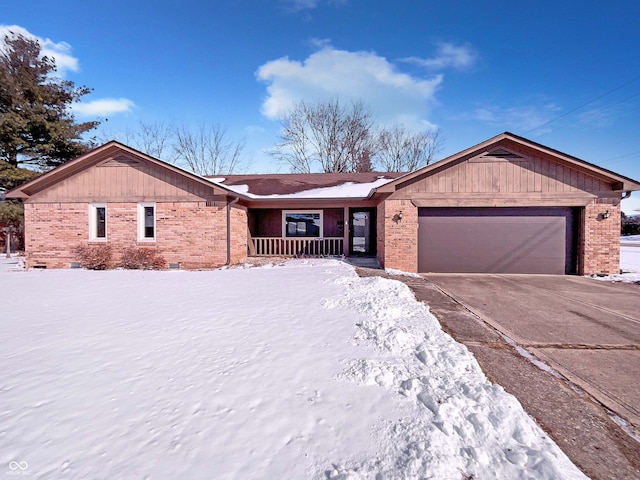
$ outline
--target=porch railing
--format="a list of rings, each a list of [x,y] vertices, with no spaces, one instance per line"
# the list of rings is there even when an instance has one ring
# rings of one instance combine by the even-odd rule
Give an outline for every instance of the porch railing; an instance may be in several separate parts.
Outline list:
[[[343,245],[344,241],[342,237],[328,238],[293,238],[271,237],[251,237],[250,254],[257,256],[309,256],[315,257],[324,256],[338,256],[343,255]]]

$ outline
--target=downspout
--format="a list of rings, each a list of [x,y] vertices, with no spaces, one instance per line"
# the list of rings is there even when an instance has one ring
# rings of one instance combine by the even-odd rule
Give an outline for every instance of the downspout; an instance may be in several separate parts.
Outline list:
[[[227,231],[227,257],[225,266],[229,266],[231,262],[231,207],[241,199],[238,197],[234,197],[236,198],[227,204],[227,217],[226,221]]]

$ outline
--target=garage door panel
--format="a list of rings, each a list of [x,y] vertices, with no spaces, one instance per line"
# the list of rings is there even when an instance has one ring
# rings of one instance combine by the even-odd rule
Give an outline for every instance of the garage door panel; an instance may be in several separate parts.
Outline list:
[[[419,272],[479,273],[544,273],[563,274],[571,269],[571,252],[572,234],[571,209],[528,209],[516,208],[496,209],[474,208],[438,208],[434,209],[420,209],[419,228]]]

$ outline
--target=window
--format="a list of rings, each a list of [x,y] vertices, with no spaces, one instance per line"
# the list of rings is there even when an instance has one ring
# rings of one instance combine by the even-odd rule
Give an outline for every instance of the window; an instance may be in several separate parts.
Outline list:
[[[89,204],[89,237],[90,241],[106,241],[107,235],[106,208],[106,204]]]
[[[323,237],[323,226],[322,211],[283,211],[283,237]]]
[[[155,214],[156,207],[154,203],[142,203],[138,205],[138,241],[155,241],[156,237],[156,212]]]

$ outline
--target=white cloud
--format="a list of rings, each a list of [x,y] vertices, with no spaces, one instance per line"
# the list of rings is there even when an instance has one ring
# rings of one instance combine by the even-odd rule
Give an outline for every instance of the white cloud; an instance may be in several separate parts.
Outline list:
[[[402,61],[415,64],[430,70],[442,70],[448,68],[452,68],[456,70],[463,70],[472,67],[477,61],[478,55],[474,48],[469,44],[457,45],[445,42],[439,42],[437,45],[437,51],[435,56],[431,58],[425,59],[417,57],[410,57],[402,59]]]
[[[128,112],[136,105],[130,100],[125,98],[113,99],[108,98],[104,99],[99,99],[84,103],[75,103],[72,108],[74,113],[80,116],[91,117],[98,117]]]
[[[322,39],[320,38],[314,38],[310,39],[309,44],[316,49],[332,48],[331,40],[327,38]]]
[[[72,48],[67,42],[55,42],[48,38],[39,37],[31,33],[23,27],[16,25],[0,25],[0,48],[4,47],[4,38],[12,33],[21,35],[27,38],[38,40],[41,47],[41,55],[53,58],[57,67],[57,71],[58,75],[63,76],[68,71],[79,71],[79,66],[78,59],[71,54]]]
[[[305,10],[313,9],[317,7],[319,0],[288,0],[284,3],[286,3],[289,9],[294,12]]]
[[[633,192],[631,196],[627,199],[621,201],[621,210],[627,215],[636,215],[640,214],[640,192]]]
[[[610,108],[595,108],[583,112],[577,115],[578,119],[580,123],[600,128],[611,126],[615,119],[613,114],[616,113]]]
[[[282,0],[288,10],[293,13],[304,11],[312,10],[324,4],[329,5],[340,5],[345,4],[347,0]]]
[[[57,67],[57,75],[62,76],[68,71],[79,71],[79,60],[71,55],[72,48],[67,42],[54,42],[50,39],[36,36],[23,27],[16,25],[0,25],[0,51],[4,49],[4,37],[13,34],[18,34],[28,38],[37,40],[41,47],[41,55],[53,58]],[[72,110],[76,115],[84,117],[101,117],[130,111],[135,105],[133,101],[125,98],[114,99],[110,98],[106,98],[85,102],[72,104]]]
[[[433,102],[436,90],[443,80],[442,74],[426,79],[416,78],[399,71],[383,57],[371,52],[353,52],[336,49],[329,46],[312,54],[302,62],[291,60],[287,57],[267,62],[259,68],[256,74],[258,79],[268,84],[267,89],[268,95],[262,106],[262,114],[271,119],[277,119],[300,100],[321,101],[336,97],[343,101],[364,101],[377,115],[377,120],[383,124],[401,122],[411,128],[426,128],[432,126],[426,118]]]
[[[552,103],[544,105],[528,105],[505,107],[501,107],[492,105],[479,107],[471,112],[458,116],[457,119],[462,120],[478,120],[500,128],[504,130],[523,133],[531,130],[536,129],[536,136],[549,131],[549,129],[537,129],[557,115],[558,107]]]

